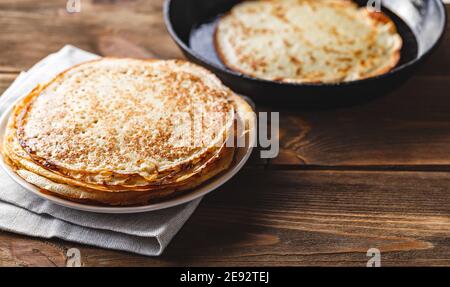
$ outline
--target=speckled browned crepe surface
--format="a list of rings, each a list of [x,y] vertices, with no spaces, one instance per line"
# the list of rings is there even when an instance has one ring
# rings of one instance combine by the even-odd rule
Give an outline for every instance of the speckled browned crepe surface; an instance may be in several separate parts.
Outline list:
[[[235,112],[237,105],[247,105],[241,101],[212,74],[204,69],[184,61],[147,61],[128,59],[110,59],[106,58],[76,66],[61,74],[46,85],[38,87],[17,104],[9,121],[4,144],[3,154],[21,177],[47,192],[73,200],[115,205],[143,204],[153,200],[161,200],[178,192],[192,189],[227,169],[233,160],[234,148],[225,146],[225,142],[233,135],[233,127],[237,118]],[[189,123],[197,123],[191,118],[200,115],[206,118],[198,124],[185,124],[182,119],[190,118]],[[182,137],[189,132],[196,136],[194,144],[191,137]]]
[[[256,78],[283,82],[306,83],[327,83],[352,81],[371,77],[386,73],[396,66],[400,58],[402,40],[396,29],[394,22],[384,12],[373,12],[364,7],[359,7],[351,0],[257,0],[253,1],[244,1],[235,6],[231,11],[220,19],[215,34],[215,45],[221,60],[231,69]]]

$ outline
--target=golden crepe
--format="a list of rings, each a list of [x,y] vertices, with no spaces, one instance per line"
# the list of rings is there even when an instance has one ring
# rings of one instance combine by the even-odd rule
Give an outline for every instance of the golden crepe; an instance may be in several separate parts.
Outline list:
[[[396,66],[400,58],[402,40],[392,20],[381,12],[371,12],[365,7],[360,7],[351,0],[261,0],[257,1],[244,1],[233,7],[231,11],[219,20],[215,34],[215,43],[216,49],[223,63],[231,69],[253,77],[267,80],[296,83],[330,83],[352,81],[371,77],[386,73]]]
[[[37,87],[15,105],[6,130],[3,146],[3,154],[7,163],[13,167],[19,176],[48,193],[72,200],[98,204],[117,205],[135,205],[163,199],[176,193],[194,188],[228,168],[233,160],[234,148],[226,145],[230,138],[240,136],[235,131],[236,120],[245,123],[252,117],[249,105],[223,85],[213,74],[202,68],[184,61],[170,61],[103,58],[76,66],[60,74],[46,85]]]

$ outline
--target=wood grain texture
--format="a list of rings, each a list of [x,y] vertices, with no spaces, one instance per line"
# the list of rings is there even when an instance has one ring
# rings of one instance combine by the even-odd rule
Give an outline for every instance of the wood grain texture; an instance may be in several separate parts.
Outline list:
[[[448,189],[448,174],[402,173],[311,171],[262,171],[257,169],[245,171],[223,189],[207,198],[199,210],[176,238],[166,255],[161,258],[160,262],[191,265],[268,265],[348,265],[363,266],[367,260],[366,253],[369,247],[377,247],[382,251],[384,265],[397,265],[396,259],[415,265],[429,264],[444,265],[450,263],[448,255],[448,234],[450,205]]]
[[[0,266],[5,267],[48,267],[65,266],[66,258],[66,253],[64,248],[55,244],[37,239],[23,237],[23,236],[8,234],[0,231]]]
[[[281,153],[279,157],[271,161],[272,164],[283,165],[304,165],[311,166],[384,167],[405,166],[409,168],[413,166],[444,166],[447,170],[450,163],[450,102],[449,98],[450,82],[450,76],[416,76],[400,89],[364,105],[350,108],[331,111],[316,111],[308,112],[280,111],[280,137]]]
[[[113,251],[104,250],[57,241],[51,245],[4,233],[0,233],[0,251],[6,263],[13,264],[20,261],[22,265],[49,264],[47,257],[57,264],[64,264],[60,250],[75,247],[80,248],[84,266],[295,266],[303,265],[364,266],[367,261],[366,253],[369,248],[375,247],[381,249],[383,266],[448,266],[450,262],[450,189],[450,177],[447,173],[409,172],[311,171],[275,171],[256,169],[246,169],[224,187],[207,197],[194,215],[175,238],[164,255],[158,258],[151,258]]]
[[[137,56],[155,56],[159,58],[176,58],[182,55],[167,34],[162,15],[162,0],[150,1],[101,1],[81,0],[81,13],[68,14],[66,10],[66,1],[56,0],[49,1],[19,0],[10,1],[2,0],[0,4],[0,24],[1,30],[0,53],[0,71],[18,71],[27,69],[39,60],[50,53],[58,50],[66,44],[71,44],[98,54],[114,56],[120,55],[129,47],[136,52],[136,47],[140,47]]]
[[[301,112],[290,110],[280,111],[281,155],[269,162],[260,160],[256,152],[247,167],[227,185],[207,197],[161,257],[153,258],[83,246],[59,240],[40,240],[0,231],[0,266],[65,266],[67,248],[80,247],[84,266],[351,266],[366,266],[366,250],[373,247],[381,249],[383,266],[450,266],[450,71],[450,33],[447,33],[442,44],[414,77],[399,90],[365,105],[332,111]],[[162,0],[120,0],[116,1],[82,0],[82,13],[69,15],[65,10],[65,1],[0,0],[0,94],[14,79],[20,70],[26,70],[40,59],[69,43],[98,54],[112,56],[178,58],[181,54],[166,32],[161,13]],[[260,105],[262,111],[271,109]]]
[[[18,73],[0,73],[0,95],[8,88],[18,75]]]

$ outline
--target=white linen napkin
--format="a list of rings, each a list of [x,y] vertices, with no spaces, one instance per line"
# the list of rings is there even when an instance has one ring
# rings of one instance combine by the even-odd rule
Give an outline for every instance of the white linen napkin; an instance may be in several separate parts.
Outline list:
[[[175,235],[195,210],[202,199],[198,199],[186,204],[172,208],[163,210],[136,214],[101,214],[79,211],[57,205],[41,198],[25,190],[17,184],[0,168],[0,230],[31,236],[45,238],[58,238],[73,242],[111,249],[126,251],[149,256],[156,256],[161,254]],[[26,72],[22,72],[14,82],[0,98],[0,115],[19,97],[29,92],[39,83],[45,83],[58,74],[68,68],[79,63],[97,58],[98,56],[69,45],[57,52],[46,57]]]

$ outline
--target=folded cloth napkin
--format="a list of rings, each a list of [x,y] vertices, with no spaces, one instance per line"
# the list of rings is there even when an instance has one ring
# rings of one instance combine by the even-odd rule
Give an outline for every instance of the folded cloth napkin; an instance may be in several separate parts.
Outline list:
[[[153,212],[133,214],[101,214],[79,211],[60,206],[40,198],[25,190],[10,179],[0,167],[0,230],[38,237],[47,238],[58,238],[70,241],[104,248],[127,251],[148,256],[156,256],[161,254],[175,235],[195,210],[202,199],[198,199],[186,204],[172,208]],[[27,72],[21,73],[14,83],[10,86],[0,98],[0,114],[19,97],[29,92],[38,84],[49,80],[60,72],[78,63],[98,58],[98,56],[71,46],[66,46],[58,52],[50,55],[38,63]]]

